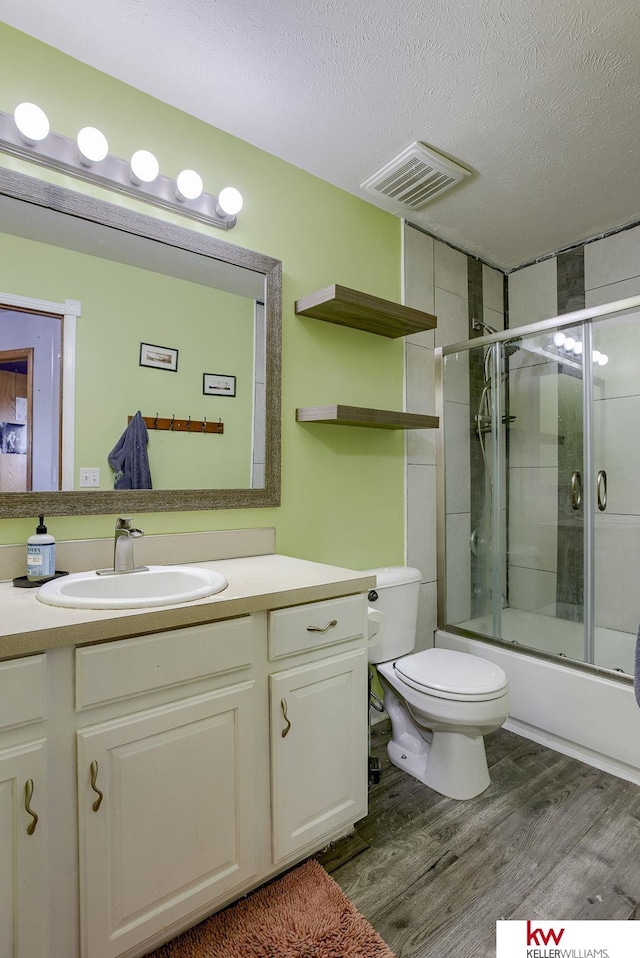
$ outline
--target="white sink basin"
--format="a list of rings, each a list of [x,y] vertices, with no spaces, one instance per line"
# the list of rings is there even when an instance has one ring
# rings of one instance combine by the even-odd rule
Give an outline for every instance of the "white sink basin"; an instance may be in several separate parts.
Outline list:
[[[49,605],[85,609],[114,609],[149,608],[180,603],[205,597],[221,591],[229,585],[226,578],[218,572],[197,567],[185,566],[150,566],[148,570],[114,575],[99,575],[93,571],[72,574],[48,581],[41,586],[36,594],[39,601]]]

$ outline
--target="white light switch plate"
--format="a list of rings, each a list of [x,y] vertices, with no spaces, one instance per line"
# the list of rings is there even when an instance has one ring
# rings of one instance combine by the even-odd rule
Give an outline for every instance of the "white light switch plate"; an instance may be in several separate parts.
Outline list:
[[[99,487],[100,483],[100,469],[98,468],[81,467],[79,471],[79,483],[80,487]]]

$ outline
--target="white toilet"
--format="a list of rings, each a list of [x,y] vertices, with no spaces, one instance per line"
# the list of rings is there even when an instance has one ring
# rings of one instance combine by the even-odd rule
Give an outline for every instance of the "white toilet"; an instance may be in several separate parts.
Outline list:
[[[483,737],[501,726],[508,716],[510,706],[507,675],[500,667],[480,657],[455,651],[435,648],[409,655],[415,646],[419,592],[421,573],[416,569],[405,567],[387,567],[367,571],[377,577],[377,587],[369,593],[369,661],[375,664],[384,689],[384,707],[392,722],[392,738],[388,745],[388,754],[392,763],[443,795],[457,799],[469,799],[483,792],[490,783]]]

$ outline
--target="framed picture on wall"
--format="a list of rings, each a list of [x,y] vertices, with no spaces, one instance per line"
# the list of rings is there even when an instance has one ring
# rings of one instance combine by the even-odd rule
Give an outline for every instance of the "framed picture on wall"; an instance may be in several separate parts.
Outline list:
[[[232,375],[218,374],[212,374],[203,373],[203,394],[208,395],[235,397],[236,393],[236,377]]]
[[[26,455],[27,451],[27,425],[20,423],[0,422],[0,453],[5,454]]]
[[[139,365],[154,368],[163,369],[171,371],[177,371],[178,361],[178,350],[171,348],[144,343],[140,343],[140,350]]]

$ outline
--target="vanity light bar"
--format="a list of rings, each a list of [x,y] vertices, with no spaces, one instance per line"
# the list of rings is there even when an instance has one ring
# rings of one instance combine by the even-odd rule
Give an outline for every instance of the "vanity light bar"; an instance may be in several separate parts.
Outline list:
[[[33,104],[21,104],[18,110],[16,116],[0,111],[0,150],[5,153],[145,201],[158,207],[182,214],[203,223],[225,230],[231,230],[237,223],[237,215],[243,203],[239,192],[230,187],[224,188],[218,197],[202,192],[202,180],[193,170],[182,171],[177,181],[161,174],[154,155],[144,150],[137,151],[129,162],[109,154],[106,138],[96,129],[89,127],[80,131],[79,140],[74,140],[50,131],[46,114]]]

